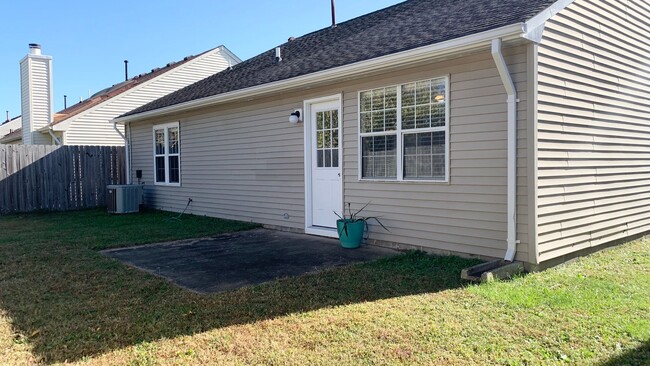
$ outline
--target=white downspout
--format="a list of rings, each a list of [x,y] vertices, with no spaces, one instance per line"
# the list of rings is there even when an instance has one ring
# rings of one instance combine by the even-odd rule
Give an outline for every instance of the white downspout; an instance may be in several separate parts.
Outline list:
[[[516,253],[516,246],[518,242],[516,238],[516,191],[517,127],[517,92],[510,73],[502,53],[502,39],[494,39],[492,42],[492,55],[508,96],[507,103],[507,239],[507,249],[504,260],[509,261],[513,261]]]
[[[126,184],[131,184],[131,179],[130,154],[129,156],[130,151],[129,142],[126,136],[121,132],[117,126],[116,122],[113,122],[113,127],[117,133],[121,136],[125,143],[125,151],[126,173]],[[126,129],[127,128],[125,124],[125,131]]]
[[[62,142],[57,138],[53,132],[53,131],[52,127],[49,127],[48,130],[49,133],[53,140],[54,140],[56,146],[57,145],[62,145]]]

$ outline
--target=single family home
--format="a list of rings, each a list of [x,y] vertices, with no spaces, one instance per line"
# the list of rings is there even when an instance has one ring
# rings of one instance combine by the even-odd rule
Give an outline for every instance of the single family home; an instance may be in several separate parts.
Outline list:
[[[353,211],[369,203],[365,215],[378,216],[390,232],[371,225],[369,243],[521,261],[535,270],[650,231],[650,4],[642,0],[411,0],[301,36],[194,84],[134,110],[114,120],[128,130],[130,176],[144,187],[146,203],[155,208],[199,214],[261,223],[267,226],[325,236],[336,236],[335,217],[350,202]]]
[[[22,119],[20,116],[12,118],[7,117],[6,121],[0,124],[0,137],[5,137],[6,135],[14,133],[15,131],[19,131],[15,134],[17,135],[22,134],[20,130],[22,126]]]
[[[52,57],[41,54],[41,46],[37,44],[30,44],[28,54],[20,61],[22,126],[8,135],[0,134],[0,144],[65,145],[124,145],[123,129],[115,130],[111,120],[122,114],[214,74],[242,61],[223,45],[194,56],[189,56],[178,62],[172,62],[162,67],[153,69],[148,73],[140,74],[131,78],[125,77],[126,80],[98,92],[87,99],[73,104],[58,112],[52,113],[53,102],[52,97]]]

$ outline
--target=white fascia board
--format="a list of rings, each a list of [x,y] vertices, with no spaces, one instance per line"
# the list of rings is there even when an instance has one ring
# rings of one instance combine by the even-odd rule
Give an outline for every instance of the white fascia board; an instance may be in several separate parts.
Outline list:
[[[239,63],[243,62],[242,61],[238,56],[231,51],[225,46],[223,45],[221,45],[216,48],[218,49],[222,52],[228,57],[232,59],[234,61],[233,65]]]
[[[313,83],[325,82],[358,74],[375,71],[390,66],[411,63],[481,47],[489,47],[493,39],[498,38],[508,40],[521,39],[524,32],[524,23],[516,23],[511,25],[459,38],[393,54],[296,77],[198,99],[133,115],[117,118],[112,121],[122,124],[148,118],[176,113],[198,108],[232,101],[242,98],[249,98],[268,93],[277,92]]]
[[[524,35],[523,37],[534,42],[539,43],[541,42],[542,37],[546,22],[555,15],[573,3],[575,0],[559,0],[529,20],[524,25]]]

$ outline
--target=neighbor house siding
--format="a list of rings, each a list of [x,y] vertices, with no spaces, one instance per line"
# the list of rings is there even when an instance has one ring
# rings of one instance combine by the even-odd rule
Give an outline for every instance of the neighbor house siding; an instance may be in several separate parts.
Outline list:
[[[239,104],[232,104],[154,121],[161,124],[180,120],[181,140],[181,187],[153,186],[152,122],[138,122],[131,126],[133,146],[132,170],[143,170],[147,205],[168,210],[181,212],[192,197],[188,212],[261,223],[304,230],[304,128],[302,124],[292,125],[288,122],[289,112],[301,107],[306,99],[342,94],[344,201],[358,208],[370,201],[366,214],[379,216],[391,232],[385,232],[372,228],[369,239],[444,251],[503,257],[506,247],[506,94],[491,56],[487,51],[466,57],[375,75],[341,83]],[[449,183],[377,182],[358,181],[358,91],[448,75],[450,79],[450,117],[451,165]],[[527,60],[526,47],[505,50],[506,56],[522,100],[519,105],[518,234],[521,241],[517,258],[528,260],[526,120]]]
[[[229,66],[229,60],[233,65],[236,60],[231,60],[228,55],[218,50],[213,50],[208,53],[175,68],[141,85],[123,93],[78,116],[71,118],[70,126],[66,132],[66,145],[124,145],[124,141],[114,129],[111,120],[116,117],[129,111],[223,70]],[[122,133],[124,128],[120,127]]]
[[[578,0],[551,19],[547,24],[539,50],[538,172],[539,176],[538,201],[538,240],[539,260],[543,261],[650,230],[650,47],[650,8],[645,1]]]

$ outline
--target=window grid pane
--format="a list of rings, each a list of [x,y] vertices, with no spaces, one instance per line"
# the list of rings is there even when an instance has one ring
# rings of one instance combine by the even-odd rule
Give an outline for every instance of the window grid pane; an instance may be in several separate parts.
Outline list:
[[[165,141],[164,130],[155,130],[155,155],[164,155],[165,153]]]
[[[430,132],[406,134],[404,137],[404,178],[409,179],[444,179],[445,175],[445,154],[446,150],[445,131]]]
[[[444,127],[446,122],[446,108],[445,91],[446,85],[444,81],[428,80],[402,85],[402,129],[410,129],[440,127]]]
[[[165,182],[165,160],[164,156],[160,156],[162,157],[156,157],[155,160],[155,168],[156,182]]]
[[[389,135],[387,136],[380,136],[366,137],[362,138],[362,174],[363,178],[396,178],[397,174],[396,164],[397,160],[397,135]]]
[[[179,149],[178,146],[178,128],[169,128],[168,131],[168,148],[169,154],[178,154]]]
[[[180,181],[180,175],[179,156],[170,156],[169,159],[169,182],[172,183],[179,183]]]

